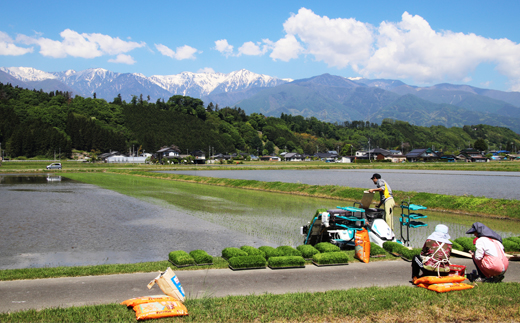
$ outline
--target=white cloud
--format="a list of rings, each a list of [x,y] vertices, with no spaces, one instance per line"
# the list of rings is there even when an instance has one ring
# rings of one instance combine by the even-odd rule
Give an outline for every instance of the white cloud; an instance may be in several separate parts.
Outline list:
[[[205,68],[200,69],[196,72],[199,73],[205,73],[210,74],[215,73],[214,69],[209,67],[205,67]]]
[[[58,41],[38,36],[32,37],[24,35],[18,35],[17,41],[26,44],[34,44],[40,46],[40,54],[56,58],[61,58],[69,56],[85,58],[93,58],[105,55],[116,55],[130,51],[136,48],[145,46],[144,42],[139,43],[128,41],[124,41],[118,38],[113,38],[109,36],[95,33],[91,34],[81,33],[67,29],[59,34],[64,40]]]
[[[109,59],[108,62],[115,63],[120,63],[125,64],[132,65],[136,62],[133,58],[132,56],[124,54],[120,54],[114,59]]]
[[[0,55],[11,56],[16,56],[23,55],[27,53],[33,52],[33,47],[26,48],[17,46],[15,45],[13,40],[7,33],[0,31]]]
[[[197,49],[194,48],[187,45],[185,45],[181,47],[177,47],[177,51],[175,57],[175,58],[179,60],[188,59],[193,59],[197,58],[193,55],[197,52]]]
[[[269,48],[265,45],[261,47],[263,48],[260,47],[261,43],[259,42],[256,44],[250,41],[249,42],[245,42],[238,50],[239,54],[238,53],[239,56],[243,54],[243,55],[256,56],[260,56],[266,53],[268,49]]]
[[[176,51],[174,51],[166,46],[161,44],[155,44],[155,46],[160,53],[171,58],[177,59],[178,60],[189,59],[193,59],[197,58],[193,55],[198,51],[194,48],[187,45],[185,45],[181,47],[177,47]]]
[[[375,52],[368,60],[365,66],[358,70],[365,76],[410,78],[422,82],[431,82],[446,79],[464,81],[468,75],[472,71],[481,63],[494,62],[498,64],[497,69],[503,74],[509,77],[520,77],[520,46],[506,39],[491,39],[471,34],[456,33],[449,31],[437,32],[432,29],[426,20],[419,16],[413,16],[406,12],[402,16],[402,21],[398,23],[383,22],[379,27]]]
[[[284,39],[275,43],[275,50],[279,53],[287,52],[287,48],[291,54],[285,58],[295,58],[296,54],[299,50],[296,45],[296,37],[299,39],[305,49],[300,51],[314,56],[316,60],[324,62],[330,66],[334,66],[342,69],[350,64],[357,64],[367,59],[371,52],[373,40],[372,28],[370,24],[359,22],[352,18],[347,19],[343,18],[331,19],[325,16],[322,17],[317,15],[310,10],[305,8],[301,8],[296,15],[292,15],[284,24],[284,29],[287,34]],[[279,45],[285,47],[285,50],[278,49]],[[276,53],[275,57],[279,57]]]
[[[292,59],[296,59],[303,50],[304,50],[300,43],[297,40],[294,35],[286,35],[286,37],[277,41],[272,45],[273,49],[270,56],[274,61],[278,59],[286,62]]]
[[[226,39],[223,39],[215,41],[215,49],[227,57],[233,55],[233,46],[228,44],[228,42]]]

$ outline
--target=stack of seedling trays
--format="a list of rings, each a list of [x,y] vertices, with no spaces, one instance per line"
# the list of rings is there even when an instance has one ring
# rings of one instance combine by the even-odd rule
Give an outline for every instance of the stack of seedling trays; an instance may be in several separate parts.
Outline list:
[[[266,252],[266,257],[268,257],[268,264],[269,268],[274,269],[304,268],[305,268],[305,260],[302,256],[302,253],[298,250],[290,246],[281,246],[271,251],[268,247],[264,249],[270,250],[270,253]]]
[[[169,261],[178,268],[199,265],[199,266],[208,265],[213,265],[213,257],[209,255],[206,251],[202,250],[194,250],[188,253],[182,250],[176,250],[178,251],[173,251],[169,253]]]
[[[241,249],[233,247],[226,248],[222,250],[222,257],[228,261],[230,269],[235,270],[263,269],[265,269],[267,264],[264,253],[258,249],[250,246],[242,246]]]
[[[312,261],[314,265],[319,267],[324,266],[330,266],[347,265],[350,259],[346,253],[341,251],[339,247],[328,242],[322,242],[313,246],[321,253],[313,254]]]

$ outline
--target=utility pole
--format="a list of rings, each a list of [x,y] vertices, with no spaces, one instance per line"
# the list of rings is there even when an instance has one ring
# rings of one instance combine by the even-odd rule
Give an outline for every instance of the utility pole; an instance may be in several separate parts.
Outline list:
[[[369,158],[369,162],[371,162],[370,149],[370,137],[368,140],[369,150],[368,148]]]

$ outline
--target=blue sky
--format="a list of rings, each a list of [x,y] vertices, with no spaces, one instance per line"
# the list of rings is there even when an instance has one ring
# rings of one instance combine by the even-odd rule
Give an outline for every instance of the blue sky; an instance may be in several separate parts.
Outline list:
[[[282,78],[300,79],[327,73],[348,77],[399,79],[409,84],[423,86],[446,82],[509,91],[520,91],[520,24],[518,20],[520,1],[503,1],[494,4],[488,1],[293,1],[109,1],[3,1],[0,25],[0,67],[30,67],[49,72],[73,69],[77,71],[98,67],[121,73],[141,73],[146,76],[208,71],[227,73],[241,69]]]

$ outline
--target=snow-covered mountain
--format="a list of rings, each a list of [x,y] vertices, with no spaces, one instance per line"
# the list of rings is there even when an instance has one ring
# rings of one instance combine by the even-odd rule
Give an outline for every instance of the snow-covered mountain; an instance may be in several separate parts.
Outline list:
[[[134,95],[138,96],[142,94],[146,99],[149,95],[151,100],[162,99],[166,100],[173,95],[182,95],[200,98],[206,97],[211,94],[216,94],[237,91],[242,91],[260,87],[260,88],[273,87],[288,82],[292,80],[283,80],[266,75],[257,74],[244,69],[226,74],[222,73],[199,73],[185,72],[174,75],[154,75],[150,77],[135,73],[116,73],[100,68],[89,69],[82,71],[69,70],[61,72],[46,72],[28,67],[0,67],[0,70],[21,81],[28,82],[51,80],[59,81],[73,90],[75,94],[87,97],[92,96],[95,92],[97,98],[103,98],[110,102],[119,94],[128,102]]]

